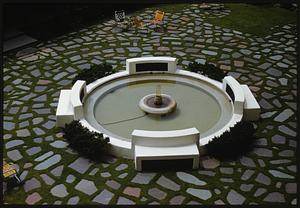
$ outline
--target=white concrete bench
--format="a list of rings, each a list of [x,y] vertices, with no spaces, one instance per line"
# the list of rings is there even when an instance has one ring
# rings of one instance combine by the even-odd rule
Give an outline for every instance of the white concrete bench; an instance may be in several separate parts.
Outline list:
[[[142,172],[143,167],[142,163],[146,160],[169,160],[192,159],[192,168],[196,170],[199,166],[199,140],[200,136],[199,131],[195,128],[191,128],[187,129],[170,131],[154,131],[134,130],[132,133],[132,149],[134,152],[135,169]]]
[[[261,109],[257,101],[247,85],[241,85],[244,93],[245,99],[244,107],[243,120],[250,121],[254,121],[259,119],[260,115]]]
[[[72,122],[74,120],[78,120],[82,118],[83,116],[83,105],[82,101],[86,95],[87,94],[86,85],[86,81],[78,80],[73,86],[71,90],[61,90],[61,91],[57,108],[56,115],[56,126],[59,127],[64,127],[65,124],[68,123]]]
[[[58,103],[56,114],[56,126],[59,127],[65,127],[63,126],[67,123],[70,123],[74,118],[74,114],[73,107],[71,104],[70,100],[71,90],[61,90]]]
[[[163,64],[163,66],[158,67],[161,69],[158,72],[157,70],[158,73],[162,73],[160,72],[164,71],[171,73],[175,73],[176,72],[177,64],[177,59],[172,57],[163,57],[157,56],[159,57],[142,57],[136,58],[126,59],[126,72],[127,70],[129,74],[141,73],[148,72],[156,73],[156,72],[156,70],[152,67],[151,68],[151,64]],[[149,71],[148,69],[139,70],[139,66],[141,68],[143,68],[143,65],[149,67]],[[162,68],[165,64],[167,66],[166,68]]]
[[[74,111],[74,120],[78,120],[82,118],[83,116],[83,105],[82,101],[86,95],[87,94],[86,85],[86,81],[81,80],[77,80],[74,84],[71,91],[70,101],[73,107]]]
[[[232,92],[234,95],[234,113],[242,115],[243,113],[245,99],[244,94],[244,92],[241,86],[237,81],[236,79],[235,79],[231,76],[225,76],[223,80],[223,89],[226,93],[227,91],[228,86],[231,88]]]

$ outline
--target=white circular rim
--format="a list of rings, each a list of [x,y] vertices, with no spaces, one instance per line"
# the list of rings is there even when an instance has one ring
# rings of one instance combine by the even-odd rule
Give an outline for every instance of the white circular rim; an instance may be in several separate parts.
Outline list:
[[[84,105],[84,117],[80,121],[82,125],[93,131],[101,133],[105,136],[110,137],[111,152],[116,155],[129,158],[134,158],[134,152],[132,152],[132,144],[131,139],[124,138],[114,134],[110,132],[100,125],[95,119],[93,113],[93,107],[88,107],[89,105],[93,106],[98,97],[97,96],[104,93],[108,90],[107,85],[116,81],[120,81],[128,82],[127,78],[133,81],[149,80],[151,77],[157,80],[165,80],[178,81],[182,79],[189,79],[188,83],[192,85],[197,85],[194,83],[200,83],[204,84],[204,90],[210,92],[209,89],[222,95],[223,101],[219,100],[214,93],[210,94],[217,100],[221,108],[221,113],[226,107],[221,103],[227,100],[226,106],[230,105],[230,118],[226,124],[222,125],[222,127],[214,130],[214,132],[206,135],[200,133],[201,141],[200,139],[199,145],[202,146],[206,144],[210,141],[215,137],[220,135],[229,130],[229,128],[233,126],[242,119],[242,115],[238,114],[234,112],[234,106],[232,101],[228,94],[224,91],[222,87],[222,83],[199,74],[183,70],[177,70],[176,73],[162,73],[162,75],[166,75],[168,77],[161,76],[157,76],[157,74],[145,74],[150,77],[143,77],[144,74],[132,75],[131,75],[126,71],[119,72],[97,80],[87,86],[87,97],[86,95],[83,101]],[[99,93],[94,97],[89,95],[95,92]],[[101,94],[98,89],[102,90]],[[91,116],[93,118],[87,118]],[[86,98],[93,97],[90,99]],[[198,88],[202,88],[202,86]]]

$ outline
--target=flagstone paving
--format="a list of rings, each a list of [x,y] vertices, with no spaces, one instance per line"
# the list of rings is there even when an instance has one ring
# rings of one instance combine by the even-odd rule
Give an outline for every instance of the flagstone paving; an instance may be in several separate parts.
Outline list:
[[[3,70],[4,90],[4,156],[15,163],[22,174],[25,185],[8,193],[4,182],[4,202],[10,204],[90,204],[94,203],[107,204],[257,204],[280,203],[297,204],[296,163],[296,97],[297,92],[296,79],[297,72],[296,33],[296,25],[287,24],[282,27],[275,26],[272,30],[272,34],[265,37],[260,37],[206,23],[207,18],[217,18],[229,14],[230,10],[202,10],[195,4],[174,14],[166,13],[164,32],[130,30],[126,32],[112,31],[111,21],[103,22],[62,36],[4,56],[4,66]],[[200,63],[211,63],[226,71],[240,82],[249,86],[262,108],[261,119],[255,123],[258,138],[253,151],[239,160],[230,162],[222,162],[212,158],[202,157],[200,170],[173,172],[136,173],[133,161],[120,158],[113,159],[111,164],[95,164],[81,157],[69,148],[62,135],[61,130],[55,127],[55,115],[60,89],[71,89],[73,78],[83,69],[106,61],[119,70],[124,70],[126,58],[144,56],[170,56],[178,58],[178,67],[184,69],[190,62],[195,60]],[[150,18],[154,11],[147,8],[139,14],[143,19]]]

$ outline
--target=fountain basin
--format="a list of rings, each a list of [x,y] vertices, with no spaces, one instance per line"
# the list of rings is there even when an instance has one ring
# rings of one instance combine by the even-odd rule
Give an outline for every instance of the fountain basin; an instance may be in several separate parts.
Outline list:
[[[73,120],[78,120],[91,131],[102,133],[110,138],[110,152],[117,156],[134,159],[137,171],[143,166],[139,162],[146,160],[167,160],[193,158],[193,168],[197,168],[199,156],[198,148],[227,131],[242,119],[249,120],[255,120],[259,118],[260,108],[251,92],[246,85],[240,85],[233,77],[227,76],[220,82],[192,72],[176,69],[176,59],[169,57],[143,57],[126,60],[126,71],[122,71],[97,80],[85,87],[85,81],[77,81],[71,90],[63,90],[60,96],[57,112],[57,126],[61,126]],[[143,104],[148,95],[153,98],[153,86],[162,85],[166,99],[169,94],[174,101],[170,100],[173,113],[162,116],[154,114],[147,114],[139,105],[144,98]],[[190,144],[183,144],[182,141],[187,141],[187,137],[192,139]],[[193,155],[189,154],[191,146],[194,150]],[[170,112],[167,108],[163,113]],[[187,131],[192,128],[196,131]],[[160,109],[166,106],[160,105]]]

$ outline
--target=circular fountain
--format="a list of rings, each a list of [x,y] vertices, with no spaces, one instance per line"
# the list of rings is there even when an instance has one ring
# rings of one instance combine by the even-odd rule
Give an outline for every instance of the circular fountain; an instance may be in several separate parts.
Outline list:
[[[172,112],[176,109],[176,105],[177,105],[175,100],[172,96],[165,94],[161,94],[161,86],[159,85],[157,85],[156,90],[156,94],[150,94],[145,96],[140,100],[139,105],[140,108],[147,113],[151,114],[164,115],[165,115]]]
[[[170,57],[140,57],[126,60],[126,70],[101,78],[86,86],[84,81],[78,81],[73,85],[72,90],[62,90],[57,111],[57,126],[63,126],[74,119],[79,121],[91,131],[99,132],[110,138],[110,152],[115,155],[130,158],[147,158],[151,157],[163,158],[194,157],[193,167],[197,166],[197,158],[199,154],[198,147],[206,144],[214,138],[220,136],[244,117],[252,120],[258,118],[260,110],[258,105],[253,107],[255,99],[249,90],[242,86],[232,77],[225,77],[222,83],[199,74],[177,69],[177,59]],[[254,98],[245,105],[245,93]],[[157,93],[152,93],[155,86]]]

